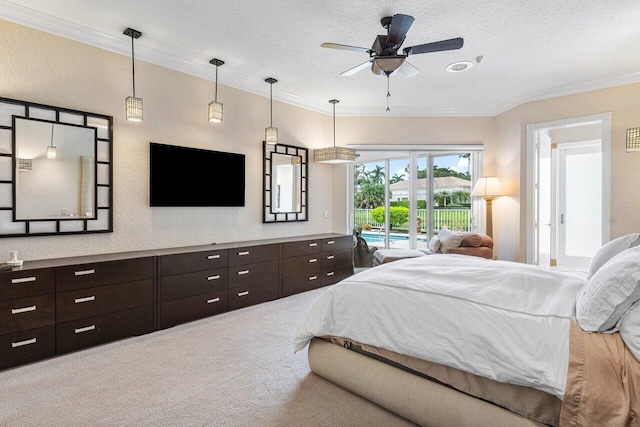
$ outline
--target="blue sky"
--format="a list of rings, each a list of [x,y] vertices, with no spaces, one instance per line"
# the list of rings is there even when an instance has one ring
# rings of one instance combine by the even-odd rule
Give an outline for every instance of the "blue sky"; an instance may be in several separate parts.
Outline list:
[[[434,164],[439,167],[452,169],[462,173],[468,172],[469,168],[468,159],[463,159],[456,155],[439,156],[434,160]],[[390,168],[392,172],[390,176],[396,174],[400,175],[404,174],[405,167],[408,165],[408,159],[403,159],[399,160],[390,160]],[[384,168],[384,162],[369,162],[365,164],[368,170],[372,170],[375,166],[377,164]],[[420,158],[418,161],[418,165],[419,169],[424,169],[426,166],[426,158]]]

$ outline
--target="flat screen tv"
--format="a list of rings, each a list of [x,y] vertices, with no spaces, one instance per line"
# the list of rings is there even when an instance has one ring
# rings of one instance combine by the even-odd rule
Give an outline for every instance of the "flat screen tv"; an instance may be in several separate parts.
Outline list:
[[[150,142],[150,206],[155,207],[166,207],[245,206],[245,156],[241,154],[200,149],[162,144]]]

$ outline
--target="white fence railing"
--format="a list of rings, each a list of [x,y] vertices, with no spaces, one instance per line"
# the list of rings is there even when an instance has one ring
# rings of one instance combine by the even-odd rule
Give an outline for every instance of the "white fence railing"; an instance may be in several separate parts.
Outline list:
[[[472,218],[471,209],[434,209],[433,214],[434,226],[434,230],[438,230],[445,226],[453,230],[458,230],[471,231],[472,223]],[[362,225],[365,229],[367,224],[372,228],[383,228],[384,224],[375,221],[370,214],[371,209],[354,209],[354,225]],[[428,209],[417,209],[417,217],[419,218],[420,232],[426,232],[428,215]],[[409,229],[409,223],[398,225],[394,223],[393,229],[399,231]]]

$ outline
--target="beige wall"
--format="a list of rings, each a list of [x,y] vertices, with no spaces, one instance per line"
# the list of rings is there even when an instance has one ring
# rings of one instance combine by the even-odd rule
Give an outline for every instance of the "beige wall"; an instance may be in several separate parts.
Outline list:
[[[0,96],[114,116],[114,233],[80,236],[59,236],[0,239],[0,262],[10,250],[18,250],[24,259],[35,259],[308,234],[347,231],[346,165],[327,165],[310,163],[310,222],[262,225],[262,139],[269,117],[269,99],[221,85],[218,98],[225,105],[224,122],[217,125],[206,122],[206,107],[213,93],[214,83],[144,62],[136,63],[137,95],[144,98],[145,118],[141,124],[124,121],[124,100],[131,90],[130,58],[4,21],[0,21]],[[523,223],[524,213],[526,124],[612,111],[612,237],[640,229],[640,216],[635,213],[640,204],[640,192],[631,191],[640,174],[640,153],[625,154],[624,149],[625,128],[640,126],[640,84],[620,87],[525,104],[494,117],[458,118],[337,117],[338,144],[410,144],[481,143],[485,145],[484,174],[500,176],[509,195],[494,201],[494,232],[499,259],[525,260]],[[240,208],[150,208],[148,198],[148,149],[150,141],[241,153],[247,156],[246,207]],[[311,149],[326,146],[332,142],[331,116],[274,101],[274,125],[279,126],[281,142]]]
[[[144,121],[138,124],[124,120],[124,100],[131,92],[131,57],[120,55],[4,21],[0,21],[0,96],[114,116],[114,233],[74,236],[56,236],[0,239],[0,263],[8,259],[8,250],[18,250],[23,259],[37,259],[265,238],[344,231],[344,202],[336,210],[332,188],[343,186],[343,180],[335,184],[331,165],[310,164],[310,221],[284,224],[262,224],[262,143],[265,127],[269,122],[269,99],[225,86],[219,86],[219,100],[224,103],[224,123],[216,124],[207,122],[207,106],[213,95],[214,83],[144,62],[136,63],[136,94],[144,99]],[[150,141],[246,154],[246,206],[241,208],[149,208],[148,158]],[[281,143],[311,148],[326,145],[332,138],[331,116],[274,101],[274,125],[279,126]],[[325,208],[330,212],[327,219],[321,213]],[[341,227],[333,228],[336,216]]]
[[[526,261],[526,231],[523,221],[526,216],[526,125],[609,112],[612,112],[611,136],[611,239],[640,230],[640,192],[636,191],[635,183],[640,179],[640,153],[625,153],[625,134],[627,128],[640,126],[640,83],[621,86],[523,104],[496,117],[496,153],[491,157],[495,162],[495,173],[507,181],[512,192],[511,196],[498,199],[494,207],[494,226],[498,229],[496,236],[502,248],[500,256],[505,259],[512,257],[511,250],[518,261]]]

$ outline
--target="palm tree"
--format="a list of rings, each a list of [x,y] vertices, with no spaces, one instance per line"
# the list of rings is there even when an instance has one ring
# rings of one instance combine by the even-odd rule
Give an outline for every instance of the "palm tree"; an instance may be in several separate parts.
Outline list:
[[[393,184],[399,182],[404,181],[404,175],[398,175],[397,173],[392,177],[390,179],[390,184]]]
[[[457,190],[452,193],[451,196],[452,203],[453,203],[457,205],[466,205],[470,204],[470,193],[466,191],[461,190]]]
[[[384,176],[385,178],[384,168],[379,165],[376,165],[373,171],[367,172],[367,176],[369,183],[374,184],[384,184]]]

